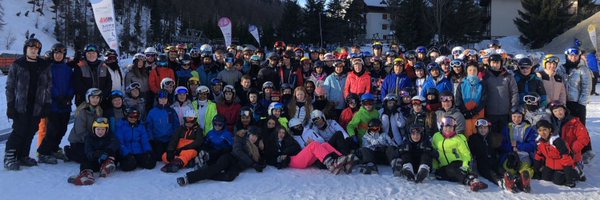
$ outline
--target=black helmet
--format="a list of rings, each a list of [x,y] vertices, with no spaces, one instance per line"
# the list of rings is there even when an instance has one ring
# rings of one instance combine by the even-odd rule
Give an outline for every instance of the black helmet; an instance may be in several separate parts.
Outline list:
[[[497,61],[502,62],[502,55],[498,54],[493,54],[489,56],[489,60],[490,62],[493,61]]]
[[[128,107],[127,109],[126,107],[125,113],[127,117],[135,118],[139,118],[140,113],[139,110],[135,107]]]
[[[369,121],[368,126],[369,128],[376,127],[381,127],[382,124],[381,119],[380,121],[377,117],[376,119],[373,119]]]
[[[216,115],[213,119],[213,125],[215,122],[219,122],[225,124],[226,122],[226,118],[222,115]]]
[[[191,63],[191,56],[188,54],[184,54],[181,60],[180,59],[181,64],[182,64],[186,65]]]
[[[167,55],[163,54],[160,54],[157,58],[157,62],[156,60],[157,65],[162,66],[167,66],[168,64],[168,59]]]
[[[57,43],[55,44],[51,47],[51,51],[52,53],[61,52],[65,54],[66,56],[67,51],[66,46],[61,43]]]
[[[38,47],[38,55],[40,55],[41,54],[42,44],[37,38],[30,38],[26,40],[23,47],[23,55],[25,55],[27,54],[26,49],[27,51],[27,47],[31,46]]]
[[[357,94],[352,93],[348,95],[345,100],[347,104],[352,100],[356,101],[354,102],[358,104],[360,102],[360,98],[359,97]]]
[[[117,52],[115,51],[117,50],[112,49],[108,49],[110,50],[107,50],[104,54],[105,57],[114,56],[118,56]]]
[[[523,58],[518,61],[518,66],[530,66],[530,68],[533,64],[532,60],[528,58]]]

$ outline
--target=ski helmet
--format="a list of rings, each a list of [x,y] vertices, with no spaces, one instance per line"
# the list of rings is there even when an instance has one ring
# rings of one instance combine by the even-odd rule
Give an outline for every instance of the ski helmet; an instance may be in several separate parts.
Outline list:
[[[92,125],[92,131],[96,128],[104,128],[108,129],[109,127],[108,119],[104,117],[99,117],[95,119]]]
[[[147,55],[154,55],[158,54],[157,50],[153,47],[148,47],[144,50],[144,54]]]
[[[86,103],[90,103],[90,97],[93,96],[100,96],[102,95],[102,91],[100,89],[96,88],[91,88],[86,91]]]
[[[30,38],[26,40],[23,47],[23,55],[27,55],[26,54],[27,47],[34,47],[38,48],[38,55],[41,55],[42,43],[36,38]]]

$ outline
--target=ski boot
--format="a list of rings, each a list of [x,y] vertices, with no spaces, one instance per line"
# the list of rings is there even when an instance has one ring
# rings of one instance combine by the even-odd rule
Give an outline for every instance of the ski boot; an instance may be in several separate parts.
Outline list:
[[[390,163],[390,165],[392,169],[393,174],[395,177],[399,177],[402,176],[402,168],[401,159],[399,158],[395,158],[397,159],[393,159]]]
[[[11,171],[15,171],[20,170],[20,164],[17,159],[16,156],[16,150],[14,149],[10,149],[5,152],[4,163],[4,168]]]
[[[52,155],[43,155],[39,154],[38,157],[38,161],[39,163],[52,164],[58,164],[58,162],[56,158]]]
[[[430,172],[430,168],[429,166],[425,164],[421,164],[419,167],[418,173],[417,173],[415,182],[418,183],[422,182],[423,180],[427,178]]]
[[[405,163],[402,167],[402,173],[408,181],[415,181],[415,175],[413,169],[413,167],[411,163]]]
[[[68,178],[68,182],[73,184],[81,186],[82,185],[91,185],[95,183],[95,180],[93,176],[93,171],[90,169],[86,169],[82,171],[81,171],[79,175],[77,176],[73,176]]]
[[[115,165],[113,160],[111,159],[107,159],[107,160],[103,162],[100,168],[100,177],[106,177],[112,173],[116,170],[116,165]]]
[[[498,180],[498,183],[500,187],[504,190],[508,191],[512,193],[516,193],[517,191],[517,182],[516,177],[507,172],[506,172],[503,177],[502,179]]]

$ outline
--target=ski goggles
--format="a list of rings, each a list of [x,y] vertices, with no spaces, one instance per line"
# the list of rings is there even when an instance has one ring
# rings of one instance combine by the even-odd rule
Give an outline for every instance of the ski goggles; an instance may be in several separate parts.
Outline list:
[[[410,97],[410,96],[409,92],[405,91],[400,91],[399,96],[402,97]]]
[[[411,103],[413,105],[422,105],[422,101],[420,100],[412,100]]]
[[[565,50],[565,55],[580,55],[580,53],[581,53],[579,49],[575,48],[569,48]]]
[[[93,45],[88,45],[84,50],[84,52],[97,52],[98,49],[97,46]]]
[[[459,60],[454,60],[450,62],[450,66],[453,67],[461,67],[462,69],[463,63],[463,62]]]
[[[131,112],[133,113],[128,113],[127,116],[128,118],[137,119],[138,119],[140,114],[138,113],[140,112]]]
[[[28,43],[24,46],[29,47],[33,47],[39,49],[41,49],[41,45],[42,46],[40,42],[38,41],[32,40],[34,41],[28,41]]]
[[[523,101],[524,101],[526,105],[533,105],[537,104],[538,100],[539,102],[539,97],[531,95],[526,95],[523,97]]]
[[[144,55],[147,57],[155,57],[158,55],[153,53],[152,53],[148,53]]]
[[[188,93],[188,89],[184,87],[180,87],[176,89],[176,94],[186,94]]]
[[[362,105],[367,106],[371,106],[375,103],[372,101],[364,101],[363,100]]]
[[[224,123],[218,122],[213,122],[213,126],[217,127],[217,126],[221,127],[224,126]]]
[[[108,124],[108,119],[104,117],[99,117],[95,119],[96,124],[97,123]]]
[[[135,89],[139,89],[141,87],[140,83],[136,82],[132,82],[134,83],[129,84],[128,89],[129,90]]]
[[[199,85],[200,82],[197,80],[188,80],[188,84],[191,85]]]
[[[560,59],[559,58],[555,56],[551,56],[551,57],[544,58],[544,61],[547,62],[559,63],[560,61]]]
[[[183,60],[181,61],[183,65],[190,65],[191,61],[189,60]]]
[[[423,47],[419,47],[421,48],[417,48],[416,51],[418,53],[427,53],[427,49]]]
[[[319,117],[316,117],[310,120],[314,123],[315,123],[321,120],[323,118]]]
[[[453,99],[453,97],[451,96],[440,96],[440,101],[442,102],[446,102],[454,100]]]
[[[424,128],[422,127],[411,127],[410,129],[410,133],[413,134],[421,134],[424,130]]]
[[[171,86],[175,85],[175,82],[171,80],[167,80],[169,81],[166,81],[162,84],[165,86]]]
[[[486,127],[491,126],[491,122],[488,121],[484,119],[480,119],[476,121],[476,125],[477,127],[486,126]]]
[[[441,119],[441,122],[442,126],[449,126],[453,127],[456,126],[456,121],[451,117],[445,117]]]
[[[371,132],[380,132],[381,128],[380,126],[373,126],[375,127],[370,127],[367,129]]]
[[[55,49],[54,48],[53,53],[59,53],[63,54],[67,52],[67,49],[63,48],[59,48],[61,49]]]
[[[249,110],[244,110],[240,111],[240,116],[251,116],[251,111]]]
[[[214,79],[211,80],[211,83],[214,87],[214,85],[222,85],[222,81],[219,79],[214,78]]]

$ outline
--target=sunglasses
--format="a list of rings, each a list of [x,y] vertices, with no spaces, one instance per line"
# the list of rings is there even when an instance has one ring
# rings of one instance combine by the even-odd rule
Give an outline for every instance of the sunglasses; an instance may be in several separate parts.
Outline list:
[[[65,49],[58,49],[54,50],[54,53],[62,53],[63,54],[67,52],[67,50]]]
[[[476,125],[477,127],[484,126],[491,126],[491,122],[488,121],[484,119],[480,119],[476,121]]]
[[[531,66],[522,66],[518,68],[522,70],[531,69]]]
[[[369,130],[373,132],[379,132],[381,129],[381,127],[369,127]]]
[[[539,99],[539,97],[531,95],[526,95],[523,97],[523,101],[528,105],[533,105],[537,104],[537,103]]]
[[[411,134],[421,134],[421,132],[425,129],[418,127],[414,127],[416,128],[411,128],[410,131]]]
[[[446,102],[454,100],[453,99],[453,97],[451,96],[440,96],[440,101],[442,102]]]
[[[137,119],[139,118],[139,113],[135,112],[137,113],[131,113],[127,115],[128,118]]]
[[[158,55],[154,54],[147,54],[144,56],[149,57],[155,57]]]
[[[115,56],[108,56],[107,59],[107,61],[116,61],[117,59],[117,57]]]
[[[410,96],[409,92],[405,91],[400,91],[400,95],[398,96],[403,97],[409,97]]]

